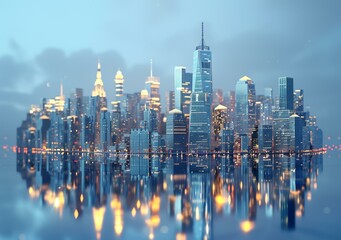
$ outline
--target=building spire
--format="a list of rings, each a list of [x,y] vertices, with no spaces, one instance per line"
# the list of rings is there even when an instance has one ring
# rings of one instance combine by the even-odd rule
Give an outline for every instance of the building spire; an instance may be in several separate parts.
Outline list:
[[[100,71],[101,70],[101,66],[100,61],[98,58],[98,63],[97,70]]]
[[[154,76],[153,75],[153,63],[151,58],[150,63],[150,77]]]
[[[61,81],[60,86],[60,96],[63,97],[64,96],[63,93],[63,81]]]
[[[204,24],[202,21],[202,34],[201,45],[201,49],[204,50]]]

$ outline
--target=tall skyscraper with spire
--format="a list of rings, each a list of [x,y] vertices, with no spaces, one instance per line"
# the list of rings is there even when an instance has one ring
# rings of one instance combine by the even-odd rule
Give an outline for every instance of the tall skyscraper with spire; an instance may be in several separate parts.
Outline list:
[[[104,85],[102,80],[101,69],[101,65],[99,61],[98,62],[96,78],[93,91],[92,92],[92,96],[106,97],[106,94],[104,89]]]
[[[93,148],[97,149],[101,147],[100,142],[101,144],[101,125],[100,127],[101,119],[101,110],[107,108],[107,104],[106,95],[104,88],[104,85],[102,80],[101,71],[101,66],[99,61],[98,63],[96,77],[96,78],[93,91],[92,90],[92,95],[89,100],[89,105],[87,113],[87,117],[89,117],[90,129],[91,136],[94,136],[89,141],[89,146],[92,150]]]
[[[204,44],[204,35],[203,22],[202,24],[202,36],[201,43],[194,52],[193,61],[193,66],[192,89],[190,112],[189,131],[189,151],[194,152],[203,152],[210,151],[211,147],[211,114],[212,92],[212,79],[211,56],[211,52],[209,47]]]
[[[151,59],[150,66],[150,76],[147,77],[145,84],[145,89],[146,89],[148,93],[148,97],[149,107],[154,110],[155,110],[159,115],[161,106],[160,101],[160,95],[159,91],[160,85],[160,81],[158,77],[154,76],[153,75],[153,68],[152,61]]]

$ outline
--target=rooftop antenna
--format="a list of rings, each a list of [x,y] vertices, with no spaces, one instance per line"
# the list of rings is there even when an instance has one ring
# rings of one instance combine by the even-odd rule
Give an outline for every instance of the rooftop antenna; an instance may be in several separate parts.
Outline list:
[[[64,96],[63,93],[63,80],[61,80],[60,85],[60,96],[63,97]]]
[[[100,70],[101,69],[100,60],[98,57],[98,65],[97,69]]]
[[[202,21],[202,33],[201,46],[202,50],[204,50],[204,24]]]
[[[150,61],[150,77],[154,76],[153,75],[153,67],[152,58]]]

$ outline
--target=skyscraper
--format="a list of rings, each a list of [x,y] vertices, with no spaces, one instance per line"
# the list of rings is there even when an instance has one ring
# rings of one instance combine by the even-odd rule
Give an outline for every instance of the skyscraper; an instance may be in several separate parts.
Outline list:
[[[166,141],[167,151],[178,152],[186,152],[187,148],[187,138],[186,121],[184,116],[181,111],[177,109],[172,109],[174,110],[170,111],[167,117],[166,134]]]
[[[102,82],[101,67],[100,62],[98,62],[96,78],[94,85],[94,88],[92,92],[92,96],[98,96],[102,98],[104,98],[106,97],[106,93],[105,93],[103,81]]]
[[[235,129],[237,133],[242,134],[247,134],[250,136],[253,128],[255,124],[255,109],[256,95],[255,86],[252,80],[248,76],[244,76],[237,82],[236,87],[236,118]]]
[[[304,93],[303,89],[299,89],[295,90],[293,94],[294,94],[294,110],[296,114],[301,115],[304,111]]]
[[[186,68],[185,67],[177,66],[174,70],[174,100],[175,108],[183,112],[183,113],[187,119],[189,118],[190,108],[190,99],[192,91],[192,73],[190,73],[186,72]]]
[[[148,97],[149,107],[150,108],[154,110],[158,113],[159,116],[161,108],[160,97],[159,89],[160,87],[160,81],[158,77],[154,76],[153,77],[152,59],[151,62],[150,76],[147,77],[147,79],[145,83],[145,89],[146,89],[148,93]]]
[[[197,46],[194,52],[193,63],[193,73],[192,84],[193,82],[192,90],[190,111],[189,134],[189,151],[210,151],[211,147],[211,114],[212,92],[212,80],[211,57],[211,52],[209,47],[204,44],[203,25],[202,23],[202,35],[201,44]]]
[[[106,151],[111,144],[112,141],[111,130],[110,111],[109,113],[106,107],[101,109],[100,128],[100,146],[101,150]]]
[[[217,148],[220,146],[221,142],[221,131],[225,128],[227,121],[227,107],[224,106],[220,104],[216,107],[215,107],[213,115],[213,121],[214,139],[214,147]]]
[[[123,97],[124,83],[124,77],[121,71],[119,70],[118,70],[115,76],[114,83],[115,81],[115,100],[120,102],[122,97]]]
[[[166,96],[166,112],[167,114],[169,112],[175,108],[175,101],[174,97],[175,92],[171,90],[172,91],[167,91]]]
[[[293,100],[293,78],[287,77],[280,77],[278,87],[279,85],[279,109],[282,110],[293,110],[294,105]]]

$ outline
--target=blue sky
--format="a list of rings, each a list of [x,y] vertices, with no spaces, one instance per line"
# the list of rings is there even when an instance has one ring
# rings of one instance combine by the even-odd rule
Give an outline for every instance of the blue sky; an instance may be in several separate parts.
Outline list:
[[[7,136],[12,144],[15,138],[15,129],[25,117],[25,113],[31,104],[38,104],[43,97],[53,97],[58,94],[60,81],[64,82],[66,95],[70,94],[70,90],[77,87],[83,87],[86,94],[90,94],[95,78],[97,59],[101,60],[103,72],[103,79],[109,100],[114,94],[113,78],[117,70],[121,68],[126,80],[125,92],[133,92],[143,90],[145,78],[149,72],[149,60],[153,58],[155,75],[160,76],[162,95],[168,90],[173,88],[173,67],[179,65],[186,66],[191,72],[192,66],[192,56],[195,46],[199,43],[201,22],[205,22],[205,42],[211,47],[213,58],[213,86],[227,91],[233,90],[238,79],[246,74],[254,80],[258,94],[262,94],[264,87],[273,87],[276,95],[277,91],[277,77],[282,76],[292,76],[295,80],[295,88],[303,88],[305,92],[305,104],[309,105],[312,113],[317,115],[319,124],[325,131],[325,135],[336,137],[341,135],[339,127],[340,112],[339,99],[341,84],[341,58],[340,54],[341,44],[341,2],[336,0],[321,1],[267,0],[213,1],[191,0],[132,0],[118,1],[114,0],[90,1],[43,0],[27,1],[0,1],[0,81],[2,85],[0,89],[0,111],[4,114],[0,121],[2,126],[6,124],[11,126],[1,131],[1,138]]]

